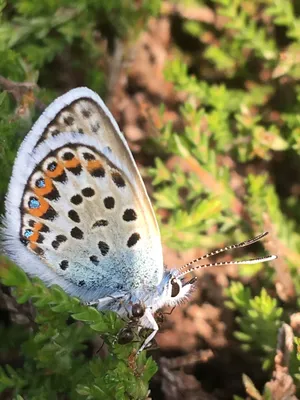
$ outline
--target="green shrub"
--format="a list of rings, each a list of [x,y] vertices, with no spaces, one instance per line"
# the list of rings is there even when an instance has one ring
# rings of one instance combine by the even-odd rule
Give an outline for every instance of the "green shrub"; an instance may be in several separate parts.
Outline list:
[[[20,305],[30,300],[36,309],[37,314],[34,320],[28,319],[27,330],[20,334],[21,325],[16,324],[7,335],[2,335],[1,348],[3,352],[13,349],[18,349],[20,355],[25,361],[22,368],[13,368],[8,365],[0,369],[0,391],[7,389],[13,389],[14,398],[18,398],[43,399],[58,398],[67,394],[69,399],[144,399],[148,391],[148,382],[158,368],[151,358],[146,359],[145,351],[136,356],[140,343],[134,342],[125,346],[118,344],[118,333],[125,323],[113,312],[99,313],[96,309],[82,305],[78,299],[70,297],[58,287],[47,288],[37,279],[29,280],[25,273],[18,268],[2,259],[2,267],[0,271],[0,278],[5,285],[12,286],[14,295]],[[89,357],[87,344],[96,339],[100,334],[109,349],[107,356],[103,359],[96,355]]]

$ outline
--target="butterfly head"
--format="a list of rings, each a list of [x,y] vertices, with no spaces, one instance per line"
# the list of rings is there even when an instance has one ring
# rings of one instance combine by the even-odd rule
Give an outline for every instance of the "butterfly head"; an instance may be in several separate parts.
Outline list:
[[[174,306],[184,301],[188,296],[191,292],[194,286],[196,280],[196,276],[189,280],[185,280],[179,276],[179,271],[175,269],[166,272],[160,284],[158,285],[156,294],[153,299],[150,300],[152,311],[154,311],[164,306]]]
[[[178,270],[172,270],[167,277],[167,282],[165,286],[166,288],[167,299],[168,305],[173,306],[177,304],[186,299],[193,288],[195,283],[198,278],[194,277],[189,280],[185,280],[179,276]]]

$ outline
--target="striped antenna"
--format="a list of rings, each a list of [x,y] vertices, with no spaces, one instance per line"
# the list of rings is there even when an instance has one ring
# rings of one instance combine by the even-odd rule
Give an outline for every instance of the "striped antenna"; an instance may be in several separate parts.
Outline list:
[[[193,268],[189,269],[185,272],[184,269],[202,260],[221,253],[230,250],[245,247],[257,242],[267,235],[269,232],[265,232],[257,236],[252,239],[236,244],[231,245],[211,252],[200,257],[185,264],[178,269],[178,272],[184,271],[178,276],[184,275],[189,272],[193,271],[195,269],[203,268],[212,266],[216,266],[234,264],[253,264],[261,262],[265,262],[273,260],[278,257],[272,255],[264,257],[246,261],[240,261],[220,262],[207,264]]]
[[[268,234],[268,232],[265,232],[249,240],[241,242],[242,243],[230,245],[220,249],[215,250],[202,256],[187,263],[182,266],[178,269],[179,272],[191,265],[202,260],[221,253],[227,251],[238,248],[246,247],[260,240]]]
[[[263,257],[249,260],[229,261],[218,262],[200,265],[191,268],[183,272],[176,277],[179,278],[195,270],[205,268],[218,266],[233,265],[243,265],[256,264],[258,263],[271,261],[276,259],[278,257],[274,255],[270,255]]]

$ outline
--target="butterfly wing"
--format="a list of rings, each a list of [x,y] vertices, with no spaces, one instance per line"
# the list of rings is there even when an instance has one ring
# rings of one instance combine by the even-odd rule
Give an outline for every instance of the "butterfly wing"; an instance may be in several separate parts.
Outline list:
[[[163,272],[162,250],[158,225],[143,183],[127,144],[110,112],[99,97],[88,88],[79,88],[70,91],[56,100],[47,108],[26,137],[17,155],[6,201],[5,234],[5,246],[9,255],[29,274],[38,276],[48,283],[57,283],[70,293],[90,301],[120,291],[128,292],[134,288],[140,289],[143,285],[155,285],[160,282]]]

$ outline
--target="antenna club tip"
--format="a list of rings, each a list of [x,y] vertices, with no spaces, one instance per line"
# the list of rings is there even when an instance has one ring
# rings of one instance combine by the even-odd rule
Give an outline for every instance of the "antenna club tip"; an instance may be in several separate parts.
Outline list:
[[[261,238],[261,239],[268,235],[270,233],[267,231],[262,232],[261,234],[257,235],[257,238]]]

